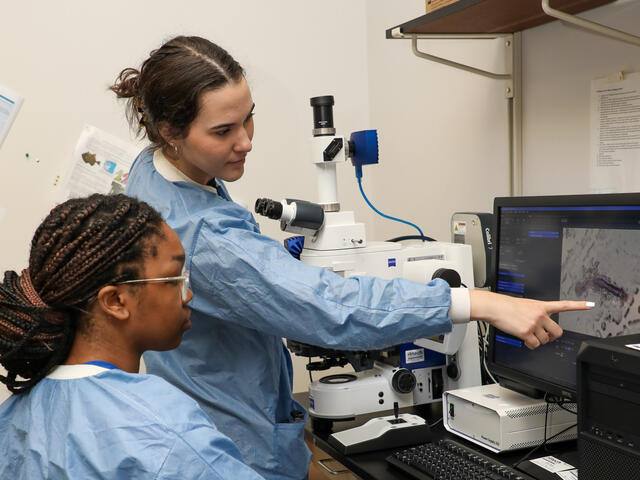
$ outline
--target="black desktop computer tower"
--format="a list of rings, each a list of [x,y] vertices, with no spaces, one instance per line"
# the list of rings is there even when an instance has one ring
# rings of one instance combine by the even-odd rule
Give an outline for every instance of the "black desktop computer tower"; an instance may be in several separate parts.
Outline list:
[[[640,334],[592,340],[583,342],[577,358],[578,438],[579,460],[579,480],[635,480],[640,478],[640,350],[629,347],[635,345],[640,349]]]

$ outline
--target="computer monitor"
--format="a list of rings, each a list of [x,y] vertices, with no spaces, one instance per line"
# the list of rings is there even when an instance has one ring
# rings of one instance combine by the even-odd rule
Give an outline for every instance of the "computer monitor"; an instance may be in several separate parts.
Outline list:
[[[640,332],[640,194],[619,194],[521,197],[496,198],[494,202],[494,245],[492,291],[513,296],[544,300],[572,299],[593,301],[597,305],[592,310],[560,313],[552,316],[564,330],[563,337],[531,351],[519,339],[493,328],[489,332],[488,368],[505,386],[523,391],[528,389],[576,399],[576,356],[582,341],[589,338],[615,336]]]

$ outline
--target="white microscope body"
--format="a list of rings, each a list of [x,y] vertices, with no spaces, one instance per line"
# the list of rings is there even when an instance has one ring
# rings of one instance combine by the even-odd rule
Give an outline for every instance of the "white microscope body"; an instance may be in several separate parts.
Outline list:
[[[349,140],[334,135],[332,116],[333,96],[311,98],[314,109],[314,135],[311,140],[312,160],[317,167],[319,203],[315,204],[286,198],[281,204],[267,199],[258,199],[255,212],[280,220],[282,230],[304,234],[304,247],[299,257],[304,263],[325,268],[344,277],[368,275],[388,279],[400,277],[422,283],[456,272],[462,284],[474,288],[472,251],[470,245],[417,240],[406,242],[367,242],[364,223],[356,223],[353,211],[340,211],[337,191],[336,166],[351,157],[357,171],[362,164],[377,163],[377,136],[374,131],[355,132]],[[382,359],[376,360],[370,368],[351,374],[327,376],[313,382],[309,388],[310,413],[313,417],[334,420],[352,418],[360,414],[393,409],[395,403],[403,407],[440,401],[443,391],[481,384],[477,326],[473,322],[454,326],[452,332],[427,339],[418,339],[401,350],[400,364],[390,364]],[[370,158],[375,148],[375,162]]]
[[[477,328],[475,323],[456,325],[451,333],[427,339],[418,339],[413,342],[415,346],[402,352],[404,367],[378,362],[370,369],[348,375],[314,381],[309,388],[310,414],[316,417],[331,419],[347,419],[360,414],[391,409],[396,401],[402,407],[439,401],[443,391],[481,384]],[[299,258],[305,263],[326,268],[345,277],[360,275],[370,275],[388,279],[400,277],[425,283],[431,281],[434,273],[441,269],[451,269],[457,271],[465,285],[473,285],[471,249],[468,245],[436,242],[416,242],[407,245],[394,242],[373,242],[363,247],[346,250],[320,251],[305,248]],[[446,360],[435,366],[419,367],[429,353],[419,347],[445,354]],[[408,369],[416,379],[413,385],[406,378]],[[409,384],[406,388],[402,388],[402,375]],[[457,369],[458,373],[449,378],[448,372]],[[420,368],[410,368],[414,363]]]

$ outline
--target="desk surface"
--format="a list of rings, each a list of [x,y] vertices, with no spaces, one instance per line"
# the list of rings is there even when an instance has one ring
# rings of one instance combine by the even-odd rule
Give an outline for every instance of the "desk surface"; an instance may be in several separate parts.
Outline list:
[[[331,431],[321,431],[313,428],[312,421],[305,426],[305,436],[316,445],[364,480],[407,480],[407,475],[387,464],[385,458],[393,453],[397,448],[352,455],[344,455],[331,446],[328,442],[328,438],[331,433],[340,431],[358,426],[375,417],[393,414],[389,411],[359,416],[356,420],[344,422],[334,422]],[[530,450],[520,450],[495,454],[487,450],[478,448],[476,445],[446,431],[441,422],[442,414],[442,409],[440,401],[429,405],[399,409],[401,413],[411,413],[421,416],[426,419],[429,424],[435,424],[432,429],[433,441],[445,438],[451,438],[458,442],[478,450],[482,454],[491,457],[504,464],[510,465],[522,458]],[[554,455],[577,466],[576,441],[570,441],[549,445],[553,453],[547,453],[542,449],[534,454],[533,458],[549,455]],[[308,408],[308,393],[293,394],[296,400]],[[526,472],[530,475],[535,476],[530,470]]]

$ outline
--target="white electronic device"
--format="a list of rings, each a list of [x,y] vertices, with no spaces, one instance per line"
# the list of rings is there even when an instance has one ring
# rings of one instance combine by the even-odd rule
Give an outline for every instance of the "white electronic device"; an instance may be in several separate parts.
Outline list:
[[[451,240],[455,243],[459,243],[471,245],[473,252],[473,267],[475,283],[476,288],[488,287],[491,283],[491,259],[493,252],[492,227],[493,229],[493,215],[490,213],[466,212],[457,212],[452,215],[451,221],[452,223]]]
[[[548,404],[542,399],[535,399],[496,384],[486,385],[447,391],[443,395],[443,423],[447,430],[494,452],[499,452],[532,447],[540,444],[546,439],[559,434],[547,442],[554,442],[575,439],[577,435],[576,425],[577,416],[555,404]],[[565,404],[565,408],[576,411],[576,404]],[[546,435],[545,432],[545,416],[546,418]],[[558,434],[567,428],[565,433]]]
[[[348,455],[383,449],[396,448],[428,442],[430,438],[429,428],[424,419],[415,415],[404,413],[397,416],[393,415],[374,418],[360,426],[331,434],[327,442],[344,454]]]

